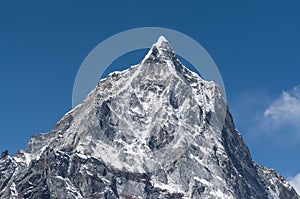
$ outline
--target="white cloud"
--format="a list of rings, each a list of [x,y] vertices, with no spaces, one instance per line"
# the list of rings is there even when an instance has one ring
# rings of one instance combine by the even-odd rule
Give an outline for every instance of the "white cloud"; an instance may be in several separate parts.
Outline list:
[[[293,186],[297,193],[300,195],[300,174],[299,172],[296,176],[289,179],[289,183]]]
[[[292,125],[295,127],[300,127],[300,86],[297,86],[292,89],[291,90],[282,92],[281,96],[273,101],[269,107],[265,110],[264,115],[265,119],[267,119],[271,121],[273,125],[279,126],[284,125]]]

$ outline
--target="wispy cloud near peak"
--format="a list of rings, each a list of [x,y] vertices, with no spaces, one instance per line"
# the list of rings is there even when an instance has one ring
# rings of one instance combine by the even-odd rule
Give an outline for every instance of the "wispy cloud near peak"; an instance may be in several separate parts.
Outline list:
[[[292,89],[288,91],[283,91],[280,97],[274,100],[269,107],[265,110],[264,115],[265,118],[271,120],[276,125],[286,125],[284,124],[292,125],[298,127],[300,127],[300,86],[297,86]]]
[[[299,173],[294,177],[289,179],[289,182],[294,188],[298,194],[299,196],[300,194],[300,173]]]

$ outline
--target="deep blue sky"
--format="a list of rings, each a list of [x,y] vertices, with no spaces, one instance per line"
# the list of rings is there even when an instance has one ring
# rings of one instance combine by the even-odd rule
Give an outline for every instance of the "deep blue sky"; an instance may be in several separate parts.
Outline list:
[[[12,155],[18,148],[25,148],[28,141],[32,134],[49,131],[64,114],[71,109],[72,97],[72,88],[76,73],[84,59],[91,50],[102,41],[111,36],[122,31],[133,28],[151,26],[170,28],[186,34],[198,41],[207,50],[218,66],[226,86],[228,102],[233,114],[236,125],[241,132],[252,153],[253,159],[257,162],[277,170],[286,177],[293,176],[300,171],[300,127],[287,123],[276,128],[266,128],[263,113],[276,99],[280,99],[282,91],[289,91],[300,83],[300,4],[298,0],[285,1],[208,1],[204,2],[164,1],[140,1],[133,1],[9,1],[0,3],[0,81],[1,97],[0,101],[1,111],[0,117],[1,125],[0,152],[8,148]],[[137,63],[137,57],[133,56],[123,60],[124,64]],[[274,121],[269,121],[268,125],[272,126]]]

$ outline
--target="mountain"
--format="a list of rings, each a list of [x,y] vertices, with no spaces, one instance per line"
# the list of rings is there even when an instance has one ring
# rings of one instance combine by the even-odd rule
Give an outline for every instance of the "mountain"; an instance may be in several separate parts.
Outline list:
[[[0,198],[56,198],[69,199],[73,198],[140,199],[164,199],[211,198],[268,199],[272,198],[287,199],[300,199],[295,191],[286,180],[274,171],[258,165],[254,163],[248,149],[239,133],[236,129],[221,90],[215,83],[202,80],[198,75],[184,67],[177,58],[170,45],[164,37],[160,37],[150,50],[141,63],[121,72],[113,72],[106,78],[101,80],[93,91],[88,95],[83,103],[65,115],[49,133],[34,135],[29,142],[25,151],[20,150],[13,157],[9,156],[7,151],[3,152],[0,159]]]

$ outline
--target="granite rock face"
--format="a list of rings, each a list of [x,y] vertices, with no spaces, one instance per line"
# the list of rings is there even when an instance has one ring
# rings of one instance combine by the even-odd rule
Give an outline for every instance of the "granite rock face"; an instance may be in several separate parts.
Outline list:
[[[7,152],[3,152],[0,158],[0,198],[52,198],[71,199],[75,198],[134,199],[160,199],[215,198],[296,199],[300,198],[286,180],[274,171],[255,164],[252,160],[248,149],[239,133],[235,128],[232,118],[219,86],[212,82],[205,81],[182,65],[177,58],[170,45],[165,38],[161,37],[152,47],[141,63],[124,71],[111,73],[107,78],[101,80],[96,87],[87,97],[83,103],[65,115],[48,134],[39,134],[32,137],[25,151],[19,151],[14,157],[10,157]]]

